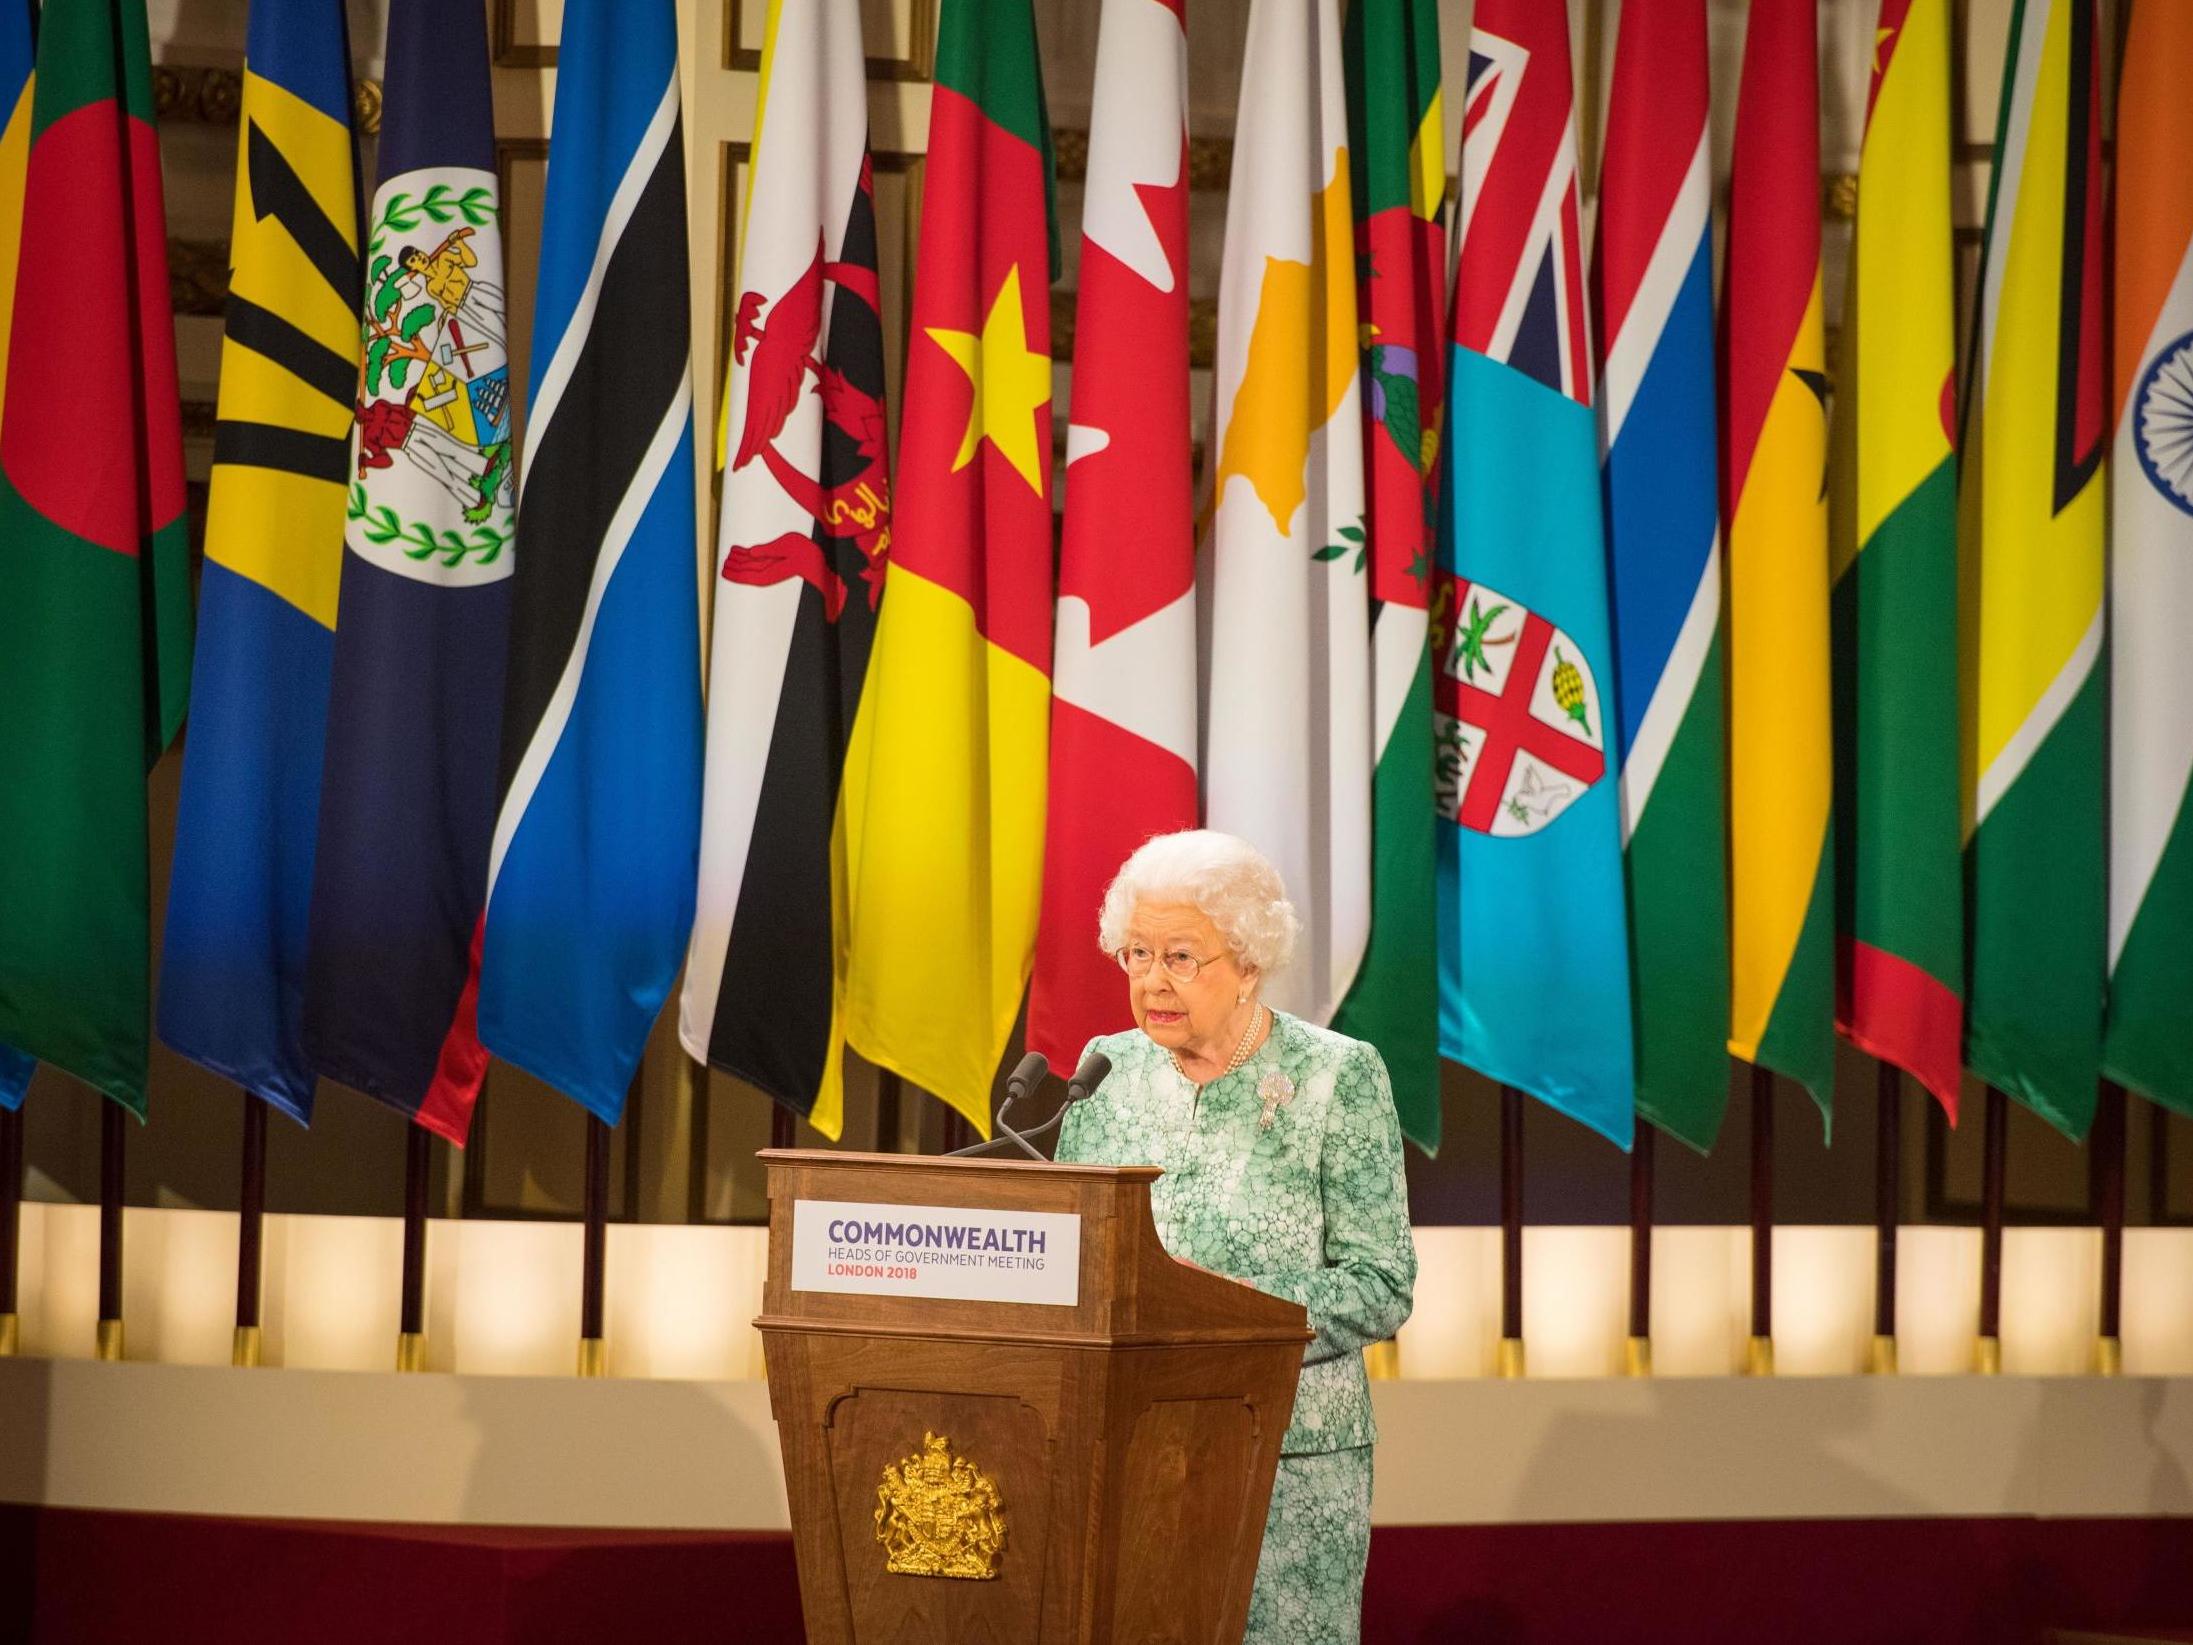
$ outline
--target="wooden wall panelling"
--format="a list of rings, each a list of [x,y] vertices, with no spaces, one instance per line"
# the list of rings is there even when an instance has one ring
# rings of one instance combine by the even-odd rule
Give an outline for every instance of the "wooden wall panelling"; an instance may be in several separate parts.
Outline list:
[[[868,77],[872,81],[928,82],[933,74],[939,0],[859,0]],[[724,67],[739,70],[759,70],[768,0],[715,0],[723,19],[721,62]]]

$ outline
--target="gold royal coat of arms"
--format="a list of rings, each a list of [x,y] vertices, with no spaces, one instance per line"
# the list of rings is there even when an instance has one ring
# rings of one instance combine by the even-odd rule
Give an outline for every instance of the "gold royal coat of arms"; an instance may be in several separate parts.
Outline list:
[[[996,1483],[972,1463],[952,1453],[948,1437],[926,1432],[921,1450],[883,1468],[874,1515],[876,1539],[886,1548],[888,1573],[984,1580],[995,1579],[1008,1524]]]

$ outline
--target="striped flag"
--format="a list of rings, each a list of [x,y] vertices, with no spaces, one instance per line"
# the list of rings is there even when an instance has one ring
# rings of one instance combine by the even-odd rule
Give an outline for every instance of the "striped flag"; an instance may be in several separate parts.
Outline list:
[[[34,17],[38,0],[7,0],[0,8],[0,112],[0,212],[0,399],[4,399],[7,357],[23,216],[24,187],[33,117]],[[35,1068],[34,1060],[0,1043],[0,1107],[19,1108]]]
[[[2193,1038],[2186,1025],[2193,984],[2193,660],[2186,642],[2193,625],[2193,169],[2193,105],[2185,97],[2184,67],[2193,61],[2193,6],[2145,0],[2131,9],[2117,109],[2113,523],[2109,957],[2110,971],[2104,1069],[2110,1078],[2182,1113],[2193,1114]]]
[[[1118,967],[1096,946],[1096,914],[1106,885],[1128,854],[1154,834],[1193,827],[1197,821],[1195,572],[1188,343],[1185,23],[1176,0],[1105,0],[1100,29],[1085,196],[1054,671],[1043,906],[1029,1008],[1028,1045],[1059,1066],[1070,1066],[1090,1037],[1130,1025],[1126,988]]]
[[[2092,1125],[2100,1069],[2106,934],[2103,626],[2106,409],[2100,87],[2094,0],[2020,0],[2010,28],[1966,402],[1960,501],[1962,702],[1970,930],[1966,1066],[2076,1139]]]
[[[1352,986],[1365,951],[1371,916],[1372,689],[1370,604],[1351,183],[1338,7],[1334,0],[1253,0],[1248,25],[1219,290],[1215,365],[1212,511],[1204,566],[1204,805],[1207,826],[1251,840],[1275,863],[1305,926],[1291,969],[1266,981],[1265,998],[1276,1007],[1324,1024]]]
[[[1439,812],[1440,1022],[1442,1052],[1576,1117],[1626,1148],[1634,1131],[1634,1079],[1629,956],[1610,694],[1614,679],[1566,8],[1562,0],[1479,0],[1473,21],[1463,122],[1461,220],[1451,331],[1448,471],[1442,482],[1450,528],[1431,616],[1435,674],[1435,801]]]
[[[514,497],[502,255],[484,13],[440,0],[393,0],[389,18],[378,185],[368,214],[355,430],[309,925],[304,1022],[305,1048],[319,1072],[389,1104],[461,1146],[488,1058],[476,1034],[478,936],[494,817],[510,602]]]
[[[359,372],[358,188],[345,14],[341,0],[253,0],[249,21],[227,314],[192,699],[165,927],[158,1025],[162,1041],[304,1123],[310,1118],[316,1078],[302,1039],[307,929],[348,488],[352,396]]]
[[[1602,168],[1594,273],[1602,390],[1600,404],[1621,748],[1620,795],[1630,911],[1639,1114],[1703,1152],[1713,1146],[1725,1107],[1730,997],[1726,886],[1722,576],[1716,449],[1708,64],[1705,0],[1625,10],[1617,38]]]
[[[1832,1113],[1834,1046],[1832,739],[1824,340],[1822,315],[1817,41],[1813,0],[1756,0],[1749,14],[1735,132],[1722,319],[1723,510],[1729,557],[1729,784],[1732,1010],[1729,1046],[1734,1055],[1803,1083],[1828,1118]]]
[[[166,230],[144,0],[48,0],[42,9],[5,388],[7,415],[0,441],[0,833],[0,1044],[70,1072],[144,1117],[149,1046],[149,898],[147,769],[176,735],[188,695],[192,629],[179,406],[166,261]],[[19,1096],[23,1062],[13,1055],[0,1084]]]
[[[1438,1147],[1441,1117],[1437,1028],[1437,921],[1429,889],[1435,874],[1428,598],[1434,567],[1432,475],[1443,395],[1445,167],[1438,24],[1435,0],[1354,0],[1343,27],[1362,336],[1361,384],[1372,638],[1371,928],[1361,967],[1333,1020],[1334,1028],[1377,1045],[1390,1071],[1402,1130],[1429,1153]]]
[[[514,572],[500,778],[480,959],[479,1028],[481,1043],[614,1124],[685,950],[694,911],[702,742],[686,197],[675,12],[670,0],[570,0],[564,9],[533,334],[519,529],[524,551]]]
[[[842,1132],[840,951],[845,938],[845,856],[837,809],[847,743],[867,672],[890,541],[891,515],[875,216],[859,14],[827,0],[777,0],[765,32],[762,97],[748,174],[724,429],[734,442],[724,456],[698,902],[681,1005],[681,1039],[691,1056],[753,1083],[835,1140]]]
[[[1963,911],[1957,762],[1957,598],[1949,0],[1884,0],[1876,36],[1849,275],[1845,289],[1836,419],[1832,555],[1836,758],[1838,1021],[1856,1046],[1915,1075],[1955,1120],[1962,1063]]]
[[[886,597],[844,779],[850,920],[846,1012],[847,1041],[867,1059],[938,1095],[988,1135],[992,1082],[1028,984],[1041,892],[1052,632],[1051,386],[1048,287],[1058,254],[1050,210],[1052,164],[1031,0],[943,0],[902,422],[901,481]]]

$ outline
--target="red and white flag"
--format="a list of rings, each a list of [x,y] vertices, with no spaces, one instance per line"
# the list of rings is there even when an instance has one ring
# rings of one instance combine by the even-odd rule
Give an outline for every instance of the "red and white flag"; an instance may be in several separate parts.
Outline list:
[[[1028,1043],[1057,1065],[1070,1065],[1089,1037],[1130,1026],[1125,981],[1095,941],[1099,903],[1110,876],[1143,839],[1196,824],[1196,631],[1188,353],[1185,0],[1104,0],[1095,80],[1078,291],[1053,685],[1049,803],[1042,907],[1028,1025]]]

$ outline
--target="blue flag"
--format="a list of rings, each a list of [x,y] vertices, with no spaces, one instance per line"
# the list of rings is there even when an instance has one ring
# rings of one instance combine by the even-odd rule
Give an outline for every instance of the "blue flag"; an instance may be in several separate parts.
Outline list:
[[[309,1121],[316,1077],[302,1043],[307,931],[346,511],[359,338],[358,188],[343,0],[252,0],[247,42],[234,237],[189,726],[165,927],[158,1028],[166,1044],[302,1121]]]
[[[1617,780],[1614,678],[1565,6],[1545,0],[1479,0],[1473,23],[1464,121],[1462,222],[1453,313],[1442,579],[1434,597],[1435,803],[1440,813],[1441,1053],[1545,1100],[1627,1147],[1635,1111],[1629,959]]]
[[[520,519],[525,552],[518,576],[480,994],[480,1030],[486,1045],[614,1123],[683,954],[695,904],[702,744],[686,222],[675,20],[671,0],[569,0],[564,16],[546,192]]]
[[[366,229],[362,349],[322,792],[311,907],[304,1028],[307,1051],[320,1072],[386,1102],[461,1145],[487,1061],[476,1032],[478,941],[493,818],[509,617],[515,507],[501,238],[483,8],[440,0],[394,0],[389,20],[378,182]]]
[[[0,6],[0,205],[0,234],[11,254],[5,265],[7,284],[0,286],[0,336],[8,333],[12,316],[14,251],[21,232],[24,182],[32,118],[33,0],[8,0]],[[36,1067],[35,1059],[8,1046],[0,1044],[0,1108],[19,1108]]]

